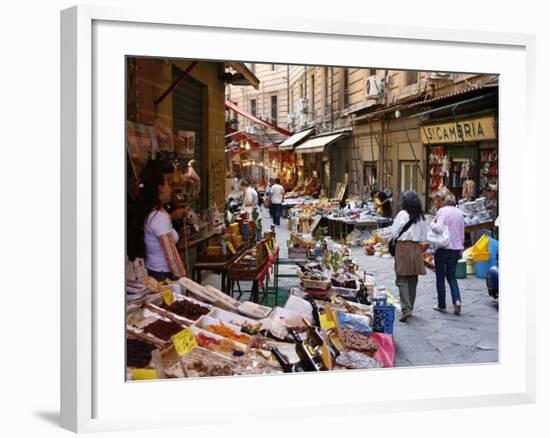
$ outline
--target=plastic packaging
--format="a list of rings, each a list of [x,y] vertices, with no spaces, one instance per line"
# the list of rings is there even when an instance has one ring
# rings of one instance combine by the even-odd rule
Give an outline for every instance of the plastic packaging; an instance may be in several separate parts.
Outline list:
[[[367,335],[371,334],[373,331],[370,325],[372,320],[368,316],[356,315],[348,313],[342,311],[338,311],[337,314],[340,327],[344,329],[349,329],[362,334]]]

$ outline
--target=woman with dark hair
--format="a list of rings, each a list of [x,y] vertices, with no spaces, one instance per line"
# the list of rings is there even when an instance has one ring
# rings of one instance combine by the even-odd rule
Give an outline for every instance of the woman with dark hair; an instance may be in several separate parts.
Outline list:
[[[401,210],[395,218],[391,231],[391,239],[396,239],[395,258],[396,285],[399,289],[402,312],[400,321],[404,322],[410,317],[414,308],[418,276],[426,274],[420,243],[426,240],[428,227],[423,214],[421,200],[415,191],[410,190],[401,194],[400,199]]]
[[[391,218],[392,214],[391,199],[385,192],[381,191],[375,193],[374,199],[376,206],[376,210],[378,215],[386,218]]]
[[[139,195],[131,211],[128,212],[128,227],[127,246],[128,258],[132,261],[136,258],[143,258],[149,275],[160,281],[168,278],[175,279],[187,275],[176,247],[179,237],[171,222],[173,218],[162,206],[171,200],[171,189],[169,181],[170,169],[165,169],[160,163],[149,162],[140,179]]]

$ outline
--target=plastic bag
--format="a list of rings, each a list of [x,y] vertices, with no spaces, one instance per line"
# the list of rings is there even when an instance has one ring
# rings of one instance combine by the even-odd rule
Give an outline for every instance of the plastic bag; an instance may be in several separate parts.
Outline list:
[[[372,319],[366,316],[350,314],[342,311],[337,312],[339,326],[343,329],[348,329],[360,333],[364,335],[370,335],[373,331],[370,325]]]
[[[436,248],[443,248],[448,245],[450,240],[450,236],[448,228],[446,225],[443,225],[443,231],[439,234],[435,232],[430,228],[427,235],[427,241],[431,244]]]
[[[382,333],[374,332],[369,336],[378,344],[378,349],[374,355],[374,358],[383,364],[385,368],[393,367],[394,362],[395,358],[395,347],[394,340],[392,335]]]

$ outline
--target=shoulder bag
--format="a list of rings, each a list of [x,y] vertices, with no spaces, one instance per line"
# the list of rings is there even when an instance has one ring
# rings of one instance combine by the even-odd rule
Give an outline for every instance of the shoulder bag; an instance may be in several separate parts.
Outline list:
[[[388,246],[389,251],[392,256],[395,256],[395,251],[397,240],[411,227],[413,223],[412,220],[409,220],[402,229],[396,239],[391,239]]]

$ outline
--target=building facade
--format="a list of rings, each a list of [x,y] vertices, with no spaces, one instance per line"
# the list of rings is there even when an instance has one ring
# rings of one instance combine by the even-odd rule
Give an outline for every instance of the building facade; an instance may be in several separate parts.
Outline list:
[[[291,66],[271,64],[246,64],[260,79],[262,85],[258,91],[230,86],[228,92],[230,99],[247,109],[285,126],[289,131],[298,132],[314,127],[316,136],[346,131],[346,135],[327,145],[323,151],[297,155],[303,177],[317,176],[330,197],[339,182],[348,181],[348,195],[363,197],[367,191],[390,189],[396,198],[402,191],[415,189],[429,208],[431,195],[436,187],[447,184],[460,199],[464,192],[464,184],[468,181],[471,197],[484,195],[489,184],[496,185],[495,170],[496,160],[488,160],[492,179],[484,181],[481,167],[488,166],[482,159],[498,157],[498,77],[492,75],[389,70],[374,68],[352,68],[316,66]],[[428,139],[425,133],[441,131],[445,125],[458,133],[455,139]],[[491,126],[478,138],[467,136],[469,127],[484,117],[481,126]],[[469,179],[460,178],[448,172],[447,165],[453,170],[461,169],[468,159],[470,163]],[[444,173],[435,179],[434,173]]]

